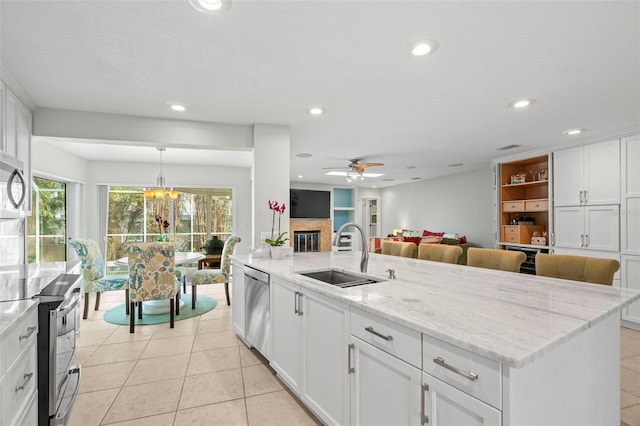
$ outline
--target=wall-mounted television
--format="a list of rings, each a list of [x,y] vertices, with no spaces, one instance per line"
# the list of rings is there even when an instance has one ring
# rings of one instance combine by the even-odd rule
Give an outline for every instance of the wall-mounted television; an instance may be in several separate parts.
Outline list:
[[[290,218],[297,218],[330,219],[330,191],[309,190],[295,189],[290,189]]]

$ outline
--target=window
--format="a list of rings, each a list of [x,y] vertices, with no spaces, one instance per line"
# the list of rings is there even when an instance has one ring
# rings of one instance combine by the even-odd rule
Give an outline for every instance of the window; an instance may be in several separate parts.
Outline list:
[[[207,240],[216,235],[223,241],[233,230],[232,211],[232,189],[224,189],[175,188],[179,193],[178,199],[174,201],[168,199],[158,200],[145,200],[142,188],[113,186],[109,188],[109,203],[107,223],[107,261],[113,261],[126,255],[125,251],[128,244],[135,241],[150,241],[166,239],[176,242],[179,251],[200,251],[205,245]],[[166,228],[162,225],[165,221],[170,225]]]
[[[66,183],[38,177],[34,177],[32,183],[32,215],[27,218],[27,263],[66,261]]]

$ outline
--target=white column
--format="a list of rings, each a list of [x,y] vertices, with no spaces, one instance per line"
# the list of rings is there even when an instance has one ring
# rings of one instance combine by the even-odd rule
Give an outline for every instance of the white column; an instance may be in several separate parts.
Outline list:
[[[288,126],[284,126],[264,124],[254,124],[252,183],[252,246],[256,246],[259,242],[260,232],[271,231],[272,223],[272,213],[268,207],[268,200],[276,201],[286,204],[287,210],[281,217],[280,228],[281,232],[289,231],[290,147],[290,135]]]

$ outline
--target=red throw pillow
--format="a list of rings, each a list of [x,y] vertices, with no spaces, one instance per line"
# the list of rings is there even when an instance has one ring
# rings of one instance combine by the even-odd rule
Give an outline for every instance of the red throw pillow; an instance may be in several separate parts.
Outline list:
[[[423,232],[422,236],[433,236],[442,237],[444,236],[444,232],[432,232],[427,230],[423,230]]]
[[[460,237],[460,241],[459,239],[460,244],[464,244],[467,243],[467,239],[466,236],[464,236]]]
[[[404,237],[404,242],[411,242],[416,244],[417,245],[420,243],[421,237]]]

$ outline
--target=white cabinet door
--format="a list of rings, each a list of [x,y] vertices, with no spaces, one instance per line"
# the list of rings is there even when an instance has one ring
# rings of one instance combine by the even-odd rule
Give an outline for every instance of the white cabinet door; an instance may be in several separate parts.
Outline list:
[[[618,205],[605,205],[603,206],[593,206],[581,207],[577,206],[556,208],[554,216],[555,224],[555,247],[588,250],[611,251],[619,251],[620,222]]]
[[[581,249],[584,243],[584,212],[582,207],[576,206],[570,207],[557,207],[554,214],[555,222],[554,228],[555,230],[555,247],[561,247]]]
[[[300,295],[299,287],[273,277],[270,284],[271,294],[270,306],[271,320],[271,352],[270,365],[294,392],[298,393],[301,389],[300,383],[301,379],[301,363],[302,359],[300,350],[301,344],[301,334]]]
[[[230,285],[230,290],[232,293],[231,301],[232,305],[232,324],[237,335],[244,339],[245,335],[245,293],[244,270],[242,264],[236,262],[232,262]]]
[[[621,243],[621,251],[626,254],[640,255],[640,225],[640,166],[640,135],[635,136],[623,139],[621,148],[622,152],[622,180],[621,235],[622,239]]]
[[[4,107],[5,111],[4,131],[5,131],[4,138],[5,136],[4,150],[6,154],[17,158],[18,150],[17,123],[19,101],[18,100],[11,90],[5,87],[5,103]]]
[[[351,419],[350,425],[384,426],[391,425],[421,425],[421,371],[414,367],[351,335],[350,367],[354,370],[350,373],[351,389],[350,397]]]
[[[621,287],[640,290],[640,256],[621,255]],[[640,301],[637,301],[625,307],[622,313],[622,320],[633,322],[640,327]]]
[[[16,136],[17,150],[16,157],[23,162],[23,174],[25,182],[25,190],[27,195],[24,201],[23,208],[29,215],[31,211],[31,182],[32,178],[31,173],[31,145],[32,123],[32,115],[30,111],[20,103],[17,111]]]
[[[425,404],[424,411],[426,416],[425,421],[427,424],[435,426],[454,426],[463,425],[467,426],[484,425],[499,426],[502,422],[501,412],[493,407],[480,401],[444,382],[424,372],[423,377],[425,397]]]
[[[554,191],[554,196],[553,201],[556,206],[560,206],[581,205],[583,174],[584,176],[583,154],[582,147],[579,147],[555,152],[553,163],[554,171],[553,175]]]
[[[620,140],[611,141],[558,151],[554,153],[554,206],[587,205],[620,204]]]
[[[620,141],[616,139],[611,141],[601,143],[586,145],[584,147],[585,174],[584,181],[584,204],[589,205],[620,204]]]
[[[309,291],[303,291],[302,298],[303,345],[302,350],[304,373],[302,399],[326,424],[348,424],[348,390],[347,353],[349,341],[349,312],[347,306],[336,301]]]
[[[619,222],[619,205],[603,205],[601,206],[591,206],[585,207],[585,235],[584,239],[586,248],[590,250],[614,251],[618,252],[620,247],[619,240],[620,231]]]

